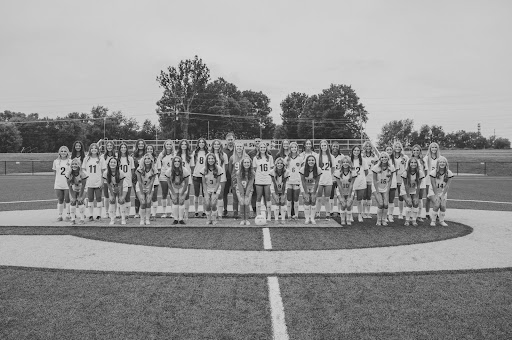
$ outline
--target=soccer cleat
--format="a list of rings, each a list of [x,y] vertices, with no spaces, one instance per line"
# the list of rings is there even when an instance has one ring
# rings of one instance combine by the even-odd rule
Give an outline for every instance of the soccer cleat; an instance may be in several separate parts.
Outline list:
[[[121,225],[126,225],[126,220],[124,219],[121,220]]]
[[[436,226],[436,222],[434,221],[433,220],[430,224],[431,227],[435,227]]]
[[[203,218],[207,216],[205,212],[203,212],[202,215]]]
[[[404,224],[404,226],[409,226],[409,222],[407,219]]]
[[[387,217],[388,222],[393,223],[394,222],[393,215],[388,215],[388,219]]]
[[[309,219],[305,219],[305,224],[309,224]]]
[[[145,222],[145,225],[150,225],[150,221],[148,218]]]
[[[141,218],[140,221],[141,222],[138,224],[143,225],[145,224],[144,219]]]
[[[384,226],[388,226],[388,224],[386,220],[384,218],[382,221],[382,225]]]
[[[109,225],[114,225],[115,224],[115,220],[111,220],[109,223]]]
[[[186,224],[184,220],[179,220],[179,224],[185,225]]]
[[[418,217],[417,220],[419,222],[424,222],[424,219],[422,217]]]
[[[222,215],[223,217],[227,217],[228,215],[228,211],[226,210],[224,210]]]
[[[134,216],[134,218],[140,218],[140,215],[136,213]]]
[[[417,227],[418,225],[419,224],[415,221],[413,221],[412,224],[412,226]]]
[[[199,213],[197,211],[195,214],[196,219],[197,218],[199,217]]]
[[[85,222],[85,220],[84,219],[80,219],[79,223],[82,224],[86,223]]]
[[[71,215],[69,214],[66,215],[66,220],[71,220]]]
[[[59,222],[63,221],[63,217],[61,216],[59,216],[57,220]]]
[[[245,221],[241,221],[240,224],[241,225],[245,225]]]
[[[449,226],[448,225],[446,222],[442,221],[440,223],[441,226],[445,227]]]
[[[376,224],[377,226],[381,226],[381,221],[379,220],[377,220]]]
[[[179,223],[178,220],[175,219],[172,224],[175,225],[177,225]]]
[[[75,220],[71,220],[71,225],[76,225],[76,221]]]
[[[347,226],[351,226],[352,224],[351,220],[347,220]]]
[[[100,221],[101,220],[100,216],[97,216],[96,219],[96,221]]]
[[[310,223],[311,221],[311,224],[316,225],[317,224],[316,221],[317,220],[311,219]]]
[[[404,217],[401,213],[400,215],[399,213],[398,218],[400,220],[404,219]]]
[[[345,221],[343,220],[341,220],[340,222],[340,226],[341,224],[342,226],[345,225]]]
[[[94,221],[94,220],[93,216],[89,216],[89,221],[92,221],[90,222]]]
[[[250,225],[250,221],[248,220],[246,220],[245,223],[245,225]]]
[[[218,221],[217,223],[217,220],[216,220],[212,222],[213,225],[217,225]]]
[[[362,215],[359,215],[358,218],[358,222],[363,222],[363,218]]]
[[[167,218],[167,214],[162,214],[160,218]]]

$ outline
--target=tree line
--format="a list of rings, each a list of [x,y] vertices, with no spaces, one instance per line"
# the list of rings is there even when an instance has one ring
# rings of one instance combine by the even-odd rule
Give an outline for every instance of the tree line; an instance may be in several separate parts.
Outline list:
[[[403,143],[404,147],[411,147],[416,144],[426,149],[431,142],[436,142],[443,148],[448,149],[452,148],[463,149],[482,149],[486,148],[505,149],[509,149],[512,143],[506,138],[491,136],[486,138],[478,132],[470,132],[463,130],[459,130],[454,132],[446,133],[442,126],[423,124],[418,131],[414,129],[414,123],[412,119],[405,119],[403,120],[394,120],[385,124],[382,128],[381,132],[378,137],[378,144],[379,148],[384,148],[397,140]]]

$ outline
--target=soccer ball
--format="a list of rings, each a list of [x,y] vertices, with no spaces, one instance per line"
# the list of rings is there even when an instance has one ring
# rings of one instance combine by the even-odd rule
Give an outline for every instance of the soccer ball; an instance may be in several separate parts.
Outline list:
[[[258,225],[266,225],[267,221],[266,222],[266,217],[263,215],[259,215],[255,217],[255,224]]]

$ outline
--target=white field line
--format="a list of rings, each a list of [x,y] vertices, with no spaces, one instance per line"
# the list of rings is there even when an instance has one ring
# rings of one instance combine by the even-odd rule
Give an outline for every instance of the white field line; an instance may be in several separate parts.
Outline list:
[[[485,203],[505,204],[509,204],[512,205],[512,202],[508,202],[492,201],[475,200],[471,200],[455,199],[448,199],[448,201],[452,201],[467,202]]]
[[[273,340],[288,340],[289,338],[285,321],[284,308],[281,296],[279,287],[278,278],[273,276],[267,278],[271,311],[273,335]]]
[[[41,202],[48,202],[57,201],[57,199],[49,199],[45,200],[38,200],[20,201],[16,201],[0,202],[0,204],[11,204],[24,203]]]
[[[263,232],[263,239],[264,249],[267,250],[271,250],[272,248],[270,233],[269,228],[262,228]]]

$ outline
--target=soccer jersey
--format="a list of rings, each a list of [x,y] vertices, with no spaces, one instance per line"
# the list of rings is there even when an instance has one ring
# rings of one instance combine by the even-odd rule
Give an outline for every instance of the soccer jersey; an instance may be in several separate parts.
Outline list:
[[[430,174],[431,172],[436,170],[438,158],[437,156],[434,160],[433,157],[430,161],[430,166],[429,168],[428,161],[428,155],[423,158],[425,170],[425,173]],[[430,186],[430,181],[427,180],[427,181],[426,185]]]
[[[217,165],[221,166],[224,169],[221,178],[221,182],[225,182],[227,181],[226,170],[225,172],[226,167],[228,164],[228,160],[227,156],[223,151],[222,154],[222,164],[220,157],[218,153],[215,153],[216,161],[217,161]]]
[[[290,176],[288,170],[284,170],[281,176],[278,176],[278,175],[275,168],[270,172],[270,177],[274,179],[276,183],[277,189],[276,193],[279,194],[284,194],[286,189],[284,185],[283,185],[285,180],[287,180]]]
[[[89,188],[100,188],[102,184],[102,176],[103,172],[106,168],[105,158],[101,157],[91,157],[87,156],[84,160],[82,167],[89,175],[89,177],[86,186]]]
[[[142,186],[143,190],[148,190],[150,189],[151,181],[154,177],[156,182],[156,176],[157,174],[153,166],[149,171],[145,171],[145,170],[146,169],[138,167],[136,171],[141,177]],[[136,185],[136,191],[139,192],[140,190],[140,186],[138,182]]]
[[[192,184],[192,176],[190,176],[190,175],[192,172],[191,168],[194,167],[194,159],[191,155],[189,163],[187,161],[186,156],[181,156],[182,158],[182,164],[183,168],[187,170],[189,175],[189,178],[188,176],[189,184]]]
[[[173,181],[172,176],[172,168],[167,170],[165,174],[165,178],[168,179],[172,186],[175,190],[181,190],[184,186],[189,184],[190,175],[190,171],[184,167],[183,166],[183,171],[182,176],[176,176]]]
[[[318,161],[318,165],[321,169],[322,170],[322,174],[319,181],[319,185],[332,185],[333,179],[331,169],[334,165],[335,168],[333,156],[330,158],[326,155],[322,155],[322,166],[320,166],[320,161]]]
[[[363,156],[363,160],[365,160],[367,164],[369,169],[371,169],[376,165],[378,161],[378,157],[374,156],[367,157]],[[372,183],[373,179],[373,173],[372,171],[368,171],[368,175],[366,177],[366,182],[368,183]]]
[[[446,181],[445,183],[445,174],[438,176],[437,177],[437,172],[435,168],[434,170],[430,172],[430,177],[435,179],[435,183],[438,190],[444,190],[445,187],[447,183]],[[447,175],[446,177],[449,179],[454,177],[453,173],[449,170],[447,171]],[[432,188],[429,189],[432,190]]]
[[[74,176],[71,169],[69,169],[66,173],[66,178],[69,182],[70,180],[71,188],[72,190],[76,192],[80,192],[83,185],[83,181],[85,180],[89,177],[86,171],[82,169],[79,169]]]
[[[308,193],[312,193],[314,190],[316,184],[320,177],[322,173],[321,169],[317,167],[317,177],[314,177],[314,174],[312,170],[306,178],[305,173],[305,167],[303,166],[300,171],[301,175],[305,176],[305,180],[306,186],[307,187],[303,189]]]
[[[110,182],[113,187],[115,193],[119,192],[118,191],[119,184],[123,179],[123,190],[125,190],[128,188],[125,171],[119,170],[119,181],[116,181],[115,175],[111,177],[111,182]],[[103,171],[103,175],[104,183],[108,185],[108,169]]]
[[[217,169],[217,176],[215,176],[213,171],[208,171],[207,167],[203,167],[200,174],[201,176],[206,178],[206,192],[211,193],[213,193],[216,185],[216,179],[217,177],[221,177],[221,179],[223,174],[224,176],[224,168],[218,165],[216,165]]]
[[[333,155],[333,166],[335,169],[336,170],[340,170],[341,168],[341,159],[345,156],[342,154],[340,154],[334,157]]]
[[[195,161],[195,168],[194,166],[193,176],[196,177],[201,177],[201,171],[204,167],[206,162],[206,152],[202,150],[200,150],[193,154],[193,157],[196,157],[195,158],[194,163]],[[197,157],[194,156],[197,154]]]
[[[288,157],[286,158],[287,162],[287,166],[289,173],[290,176],[287,182],[287,184],[296,185],[300,185],[301,183],[300,170],[302,166],[303,161],[302,157],[299,155],[294,158]]]
[[[386,170],[382,170],[380,166],[376,165],[372,168],[372,174],[377,174],[377,188],[374,187],[372,182],[372,191],[377,191],[381,193],[384,192],[388,191],[388,188],[392,188],[392,184],[395,173],[395,169],[393,165],[390,165]]]
[[[416,171],[416,173],[415,174],[411,174],[411,178],[410,179],[411,183],[406,184],[408,175],[407,176],[407,171],[404,171],[401,176],[403,185],[401,187],[400,192],[401,190],[400,195],[405,195],[407,194],[412,195],[416,194],[418,189],[418,185],[417,180],[421,183],[421,181],[424,177],[423,171]]]
[[[360,163],[359,157],[355,157],[353,161],[353,166],[356,176],[355,174],[356,177],[354,181],[354,190],[359,190],[366,189],[366,178],[365,171],[369,171],[369,168],[367,163],[364,158]]]
[[[172,154],[166,155],[164,156],[163,157],[161,153],[159,156],[159,160],[161,165],[161,173],[164,174],[168,171],[167,170],[171,168],[174,155]],[[166,180],[165,176],[161,176],[163,177],[159,179],[162,181],[166,181]]]
[[[71,161],[70,159],[63,159],[57,158],[59,159],[54,160],[52,168],[55,172],[56,170],[55,176],[54,189],[59,190],[64,190],[68,189],[66,174],[70,169]]]
[[[397,184],[402,184],[402,175],[406,168],[409,157],[403,154],[398,158],[394,158],[394,164],[393,164],[396,170],[396,180]]]
[[[120,166],[121,170],[125,173],[125,179],[124,183],[126,183],[127,187],[132,187],[132,177],[133,171],[135,168],[135,164],[134,159],[130,156],[126,157],[123,157],[119,158]]]
[[[255,170],[256,175],[255,176],[255,185],[268,185],[272,184],[271,176],[269,176],[274,166],[273,158],[271,155],[267,157],[263,156],[262,158],[255,157],[253,160],[253,167]]]
[[[353,172],[349,170],[346,174],[340,169],[341,170],[336,170],[333,177],[339,179],[341,183],[341,187],[338,188],[340,195],[345,196],[349,195],[352,193],[348,190],[350,189],[351,182],[352,184],[354,180],[353,176],[354,174]]]

